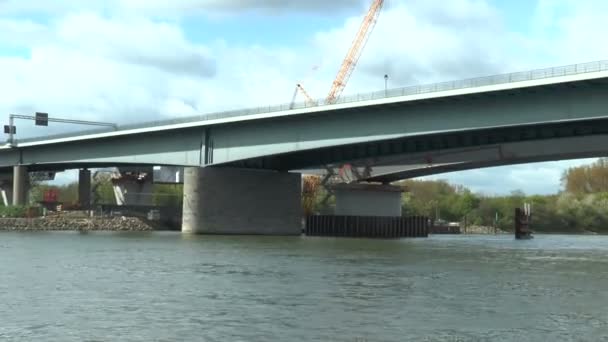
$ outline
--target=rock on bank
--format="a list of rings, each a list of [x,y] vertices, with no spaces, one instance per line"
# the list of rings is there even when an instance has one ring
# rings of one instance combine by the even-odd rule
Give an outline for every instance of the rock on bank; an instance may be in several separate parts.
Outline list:
[[[45,218],[0,218],[0,231],[135,231],[150,231],[159,230],[163,228],[154,223],[141,218],[131,217],[95,218],[81,218],[59,217],[47,217]]]

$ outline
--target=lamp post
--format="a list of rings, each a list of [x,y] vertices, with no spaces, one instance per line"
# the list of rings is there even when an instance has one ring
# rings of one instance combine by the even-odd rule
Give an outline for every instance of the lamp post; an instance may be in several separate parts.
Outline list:
[[[385,85],[385,97],[389,96],[387,94],[388,82],[388,78],[389,78],[388,74],[386,74],[384,75]]]

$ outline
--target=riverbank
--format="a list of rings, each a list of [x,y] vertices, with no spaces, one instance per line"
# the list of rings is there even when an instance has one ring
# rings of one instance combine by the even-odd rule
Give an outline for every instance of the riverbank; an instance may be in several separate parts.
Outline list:
[[[501,229],[488,226],[469,225],[464,228],[461,229],[461,234],[472,235],[485,235],[506,234],[512,234],[511,232],[507,232],[502,230]]]
[[[109,231],[138,232],[162,230],[168,230],[167,228],[155,222],[135,217],[114,217],[110,218],[104,217],[83,218],[63,217],[41,217],[39,218],[0,218],[0,231]]]

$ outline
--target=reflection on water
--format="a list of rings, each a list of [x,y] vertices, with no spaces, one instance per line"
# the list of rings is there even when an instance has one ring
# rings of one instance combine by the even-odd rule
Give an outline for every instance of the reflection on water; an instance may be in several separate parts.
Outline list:
[[[184,236],[174,233],[116,234],[112,233],[0,233],[0,340],[38,340],[77,341],[89,340],[164,341],[188,340],[217,341],[535,341],[608,340],[608,237],[536,235],[535,240],[515,241],[511,236],[443,236],[426,239],[391,241],[308,238]]]

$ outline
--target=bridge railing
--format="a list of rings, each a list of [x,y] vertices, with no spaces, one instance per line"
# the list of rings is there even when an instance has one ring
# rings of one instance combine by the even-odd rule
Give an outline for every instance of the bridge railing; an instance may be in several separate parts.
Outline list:
[[[608,60],[593,62],[519,72],[444,82],[389,89],[380,91],[343,96],[338,99],[335,104],[359,102],[389,98],[471,88],[551,78],[603,71],[608,71]],[[237,117],[284,111],[330,105],[320,98],[315,105],[305,102],[296,103],[292,105],[290,103],[252,108],[226,111],[172,119],[152,121],[121,125],[115,130],[121,131],[135,129],[139,129],[185,123]],[[18,143],[78,136],[99,133],[112,132],[112,129],[103,128],[99,129],[65,133],[40,137],[34,137],[16,140]]]

